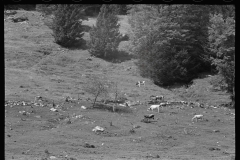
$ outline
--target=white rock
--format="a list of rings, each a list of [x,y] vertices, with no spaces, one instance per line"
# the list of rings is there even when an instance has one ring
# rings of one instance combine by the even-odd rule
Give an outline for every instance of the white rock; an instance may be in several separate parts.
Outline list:
[[[57,159],[57,157],[53,156],[48,157],[51,159]]]
[[[54,108],[49,109],[54,112],[57,112],[58,110]]]
[[[88,109],[84,106],[81,106],[82,109]]]
[[[102,131],[100,132],[104,131],[104,128],[100,127],[101,126],[97,126],[91,131],[97,132],[98,131]]]

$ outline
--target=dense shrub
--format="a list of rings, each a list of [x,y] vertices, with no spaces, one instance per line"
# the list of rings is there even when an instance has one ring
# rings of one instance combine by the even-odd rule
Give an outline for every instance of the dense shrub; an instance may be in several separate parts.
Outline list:
[[[95,56],[100,57],[108,58],[109,57],[114,56],[114,54],[117,54],[117,49],[120,42],[121,37],[119,32],[119,28],[118,19],[115,12],[111,6],[112,5],[102,5],[101,10],[97,18],[96,24],[90,31],[90,40],[88,44],[90,53]]]
[[[210,66],[210,60],[207,51],[206,53],[208,36],[207,30],[208,20],[208,10],[205,6],[185,5],[134,5],[130,6],[129,15],[130,16],[129,21],[131,28],[130,38],[132,45],[132,52],[137,55],[139,60],[137,64],[140,71],[141,75],[151,78],[156,84],[163,85],[170,85],[176,82],[189,82],[200,73],[209,70]]]
[[[51,29],[53,30],[53,36],[55,40],[56,43],[64,47],[76,47],[81,45],[83,41],[82,37],[84,33],[83,32],[84,30],[82,26],[82,22],[85,18],[84,11],[84,5],[72,4],[68,4],[64,5],[57,5],[57,9],[54,13],[53,21]]]
[[[90,94],[94,97],[93,103],[93,107],[94,107],[97,100],[97,98],[102,97],[107,97],[109,94],[111,88],[111,84],[106,76],[100,75],[99,76],[95,75],[95,76],[90,77],[87,81],[86,85],[83,86],[84,91],[85,91]]]

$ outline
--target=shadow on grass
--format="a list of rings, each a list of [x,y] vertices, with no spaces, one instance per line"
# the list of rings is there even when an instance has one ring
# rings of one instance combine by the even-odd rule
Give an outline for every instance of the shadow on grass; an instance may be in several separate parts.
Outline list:
[[[82,41],[78,41],[80,42],[71,47],[64,47],[70,50],[77,50],[81,49],[84,50],[88,49],[87,44],[88,43],[84,40],[80,40]]]
[[[191,84],[192,86],[193,82],[189,83],[176,83],[172,85],[164,86],[160,85],[160,87],[165,88],[163,89],[171,90],[183,88],[188,88]]]
[[[113,112],[113,108],[112,105],[109,105],[98,103],[93,107],[90,108],[93,109],[94,109],[106,111]],[[133,113],[132,109],[128,107],[126,107],[116,106],[115,109],[115,113]]]
[[[128,53],[124,51],[119,51],[119,52],[115,54],[112,56],[106,58],[102,58],[105,60],[112,63],[119,63],[131,60],[136,58],[135,56]]]

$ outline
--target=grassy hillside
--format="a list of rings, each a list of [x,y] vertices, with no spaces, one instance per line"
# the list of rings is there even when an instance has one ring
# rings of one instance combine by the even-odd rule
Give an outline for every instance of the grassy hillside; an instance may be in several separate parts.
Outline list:
[[[133,58],[121,57],[122,62],[114,63],[97,58],[93,58],[91,62],[85,59],[91,56],[87,50],[71,50],[63,48],[55,43],[50,30],[46,25],[38,12],[21,10],[14,16],[26,16],[30,20],[25,23],[15,23],[8,19],[4,20],[4,45],[5,67],[5,100],[23,101],[33,101],[36,96],[46,97],[50,102],[54,101],[58,104],[63,103],[63,97],[70,96],[77,99],[79,93],[82,101],[76,104],[66,104],[61,112],[51,112],[49,107],[23,106],[5,107],[5,147],[6,159],[30,159],[43,157],[45,148],[49,150],[52,154],[60,159],[67,159],[66,155],[83,159],[152,159],[156,158],[169,159],[232,159],[235,147],[235,125],[234,120],[228,115],[235,111],[223,108],[206,110],[201,108],[180,110],[173,107],[162,109],[160,113],[153,112],[156,116],[156,120],[149,124],[140,122],[144,114],[149,114],[146,103],[150,95],[163,95],[167,101],[181,100],[194,101],[216,106],[230,101],[228,93],[220,91],[213,91],[210,81],[213,76],[195,79],[193,85],[188,88],[178,85],[167,88],[162,88],[152,83],[149,79],[141,77],[135,64],[137,60]],[[139,101],[143,104],[132,107],[132,113],[128,114],[122,113],[115,113],[99,110],[82,110],[80,106],[91,106],[90,102],[85,100],[94,98],[83,90],[83,86],[87,84],[90,75],[106,75],[110,80],[118,83],[119,90],[127,95],[127,99],[131,101]],[[127,16],[119,16],[121,25],[120,32],[127,34],[130,26],[127,22]],[[205,114],[207,121],[196,123],[191,123],[192,116],[197,113]],[[98,125],[103,127],[108,131],[101,135],[94,134],[91,130]],[[85,116],[76,120],[69,124],[64,120],[72,114]],[[120,42],[119,50],[128,51],[128,41]],[[83,21],[84,25],[91,26],[95,24],[96,18],[91,18],[87,21]],[[34,114],[27,116],[19,114],[23,110],[34,110]],[[146,81],[146,85],[139,87],[135,85],[138,80]],[[95,144],[96,148],[86,148],[85,143]],[[133,126],[139,126],[133,135],[130,131]],[[88,40],[90,35],[86,31],[83,39]],[[220,150],[212,151],[211,147],[220,148]],[[220,130],[217,134],[211,130]],[[113,126],[109,126],[109,122],[113,122]],[[35,116],[41,116],[40,120]],[[187,134],[182,131],[187,130]]]

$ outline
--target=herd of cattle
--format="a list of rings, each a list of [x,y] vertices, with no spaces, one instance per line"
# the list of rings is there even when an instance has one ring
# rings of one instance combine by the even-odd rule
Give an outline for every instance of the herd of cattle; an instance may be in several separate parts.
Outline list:
[[[175,105],[181,109],[181,107],[188,106],[192,107],[190,108],[199,107],[203,108],[206,107],[204,104],[196,102],[176,101],[166,101],[164,100],[164,96],[160,95],[157,96],[151,95],[149,100],[143,103],[141,103],[138,101],[135,103],[134,103],[130,101],[125,101],[124,103],[111,101],[105,101],[106,104],[111,104],[116,103],[114,104],[123,107],[131,107],[136,105],[143,104],[149,105],[151,106],[147,108],[147,111],[154,111],[154,109],[158,109],[158,114],[160,109],[160,108],[164,107],[171,106]],[[68,96],[65,98],[64,102],[60,105],[55,104],[54,101],[44,101],[43,97],[39,96],[38,96],[36,97],[35,97],[34,101],[27,102],[23,101],[5,101],[5,107],[8,106],[10,106],[11,107],[20,105],[25,106],[32,106],[32,105],[36,106],[45,107],[45,106],[52,107],[51,109],[54,109],[59,108],[65,104],[66,102],[75,103],[77,102],[79,105],[79,99],[74,99]],[[154,119],[154,114],[150,114],[148,115],[144,115],[144,122],[151,122],[148,120]],[[202,118],[204,116],[200,115],[195,115],[192,120],[197,119],[197,120]],[[209,106],[214,108],[216,108],[213,106]]]

